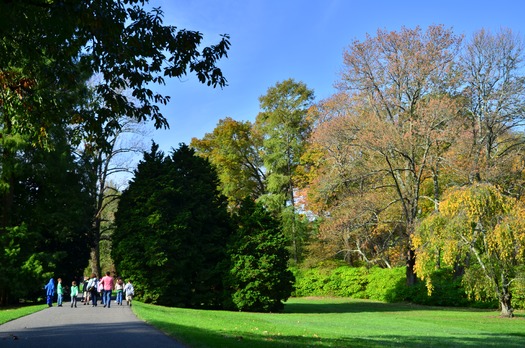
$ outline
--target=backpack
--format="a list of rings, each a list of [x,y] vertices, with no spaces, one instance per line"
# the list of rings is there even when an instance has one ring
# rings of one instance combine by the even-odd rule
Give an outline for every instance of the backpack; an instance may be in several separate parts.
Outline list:
[[[90,282],[88,284],[88,292],[90,292],[96,288],[96,280],[91,281],[90,279]]]

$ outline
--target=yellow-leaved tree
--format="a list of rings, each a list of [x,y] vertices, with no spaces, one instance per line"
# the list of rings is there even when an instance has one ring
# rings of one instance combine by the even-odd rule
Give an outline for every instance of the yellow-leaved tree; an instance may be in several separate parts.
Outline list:
[[[465,267],[463,282],[469,296],[479,299],[483,296],[497,296],[501,309],[501,316],[513,317],[511,285],[524,275],[519,273],[525,264],[525,205],[518,200],[504,195],[497,187],[487,184],[477,184],[472,186],[452,189],[447,192],[439,207],[439,211],[423,220],[416,230],[412,240],[416,250],[416,272],[421,279],[426,280],[428,291],[432,292],[431,274],[438,264],[454,266],[459,264]]]

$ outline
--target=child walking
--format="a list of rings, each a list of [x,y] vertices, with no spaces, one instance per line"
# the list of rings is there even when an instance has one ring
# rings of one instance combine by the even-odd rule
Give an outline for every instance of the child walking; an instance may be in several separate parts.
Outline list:
[[[132,299],[134,295],[134,289],[130,279],[129,281],[128,279],[128,283],[125,285],[124,290],[126,297],[127,304],[130,306],[132,306]]]
[[[62,279],[60,278],[58,278],[57,293],[57,303],[58,307],[62,307],[63,297],[63,292]]]
[[[70,295],[71,295],[71,308],[73,308],[73,305],[76,309],[77,305],[77,297],[79,290],[76,281],[73,281],[72,283]]]

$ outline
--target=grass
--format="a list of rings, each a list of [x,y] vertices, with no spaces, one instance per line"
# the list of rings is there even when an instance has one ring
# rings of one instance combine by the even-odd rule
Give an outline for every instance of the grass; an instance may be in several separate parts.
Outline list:
[[[169,308],[134,302],[133,310],[139,318],[157,327],[192,348],[209,347],[377,347],[393,346],[414,347],[487,347],[494,346],[521,347],[525,346],[525,314],[519,310],[513,319],[500,318],[498,312],[483,310],[417,306],[408,304],[390,304],[359,300],[328,298],[315,299],[309,298],[295,298],[288,301],[285,307],[285,313],[273,314],[196,310],[176,308]]]
[[[0,325],[7,322],[33,313],[42,310],[47,307],[44,303],[40,305],[34,305],[18,307],[8,308],[0,308]]]
[[[134,301],[133,310],[138,317],[155,326],[192,348],[215,347],[300,347],[383,347],[387,346],[404,347],[487,347],[494,346],[521,347],[525,346],[525,312],[517,311],[514,319],[500,319],[498,311],[460,308],[429,307],[406,304],[389,304],[370,301],[335,298],[293,298],[286,303],[285,312],[280,314],[273,314],[196,310],[155,306]],[[0,310],[0,324],[46,308],[45,304]]]

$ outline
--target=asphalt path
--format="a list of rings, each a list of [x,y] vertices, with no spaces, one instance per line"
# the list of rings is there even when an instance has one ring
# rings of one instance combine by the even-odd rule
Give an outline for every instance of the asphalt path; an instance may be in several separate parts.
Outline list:
[[[78,301],[77,308],[71,308],[69,302],[65,302],[62,307],[58,307],[55,302],[51,307],[30,315],[0,325],[0,347],[16,347],[25,348],[29,347],[42,348],[70,347],[81,348],[125,347],[184,348],[185,346],[153,327],[138,319],[124,301],[123,306],[117,306],[113,300],[110,308],[105,308],[99,304],[96,308]]]

